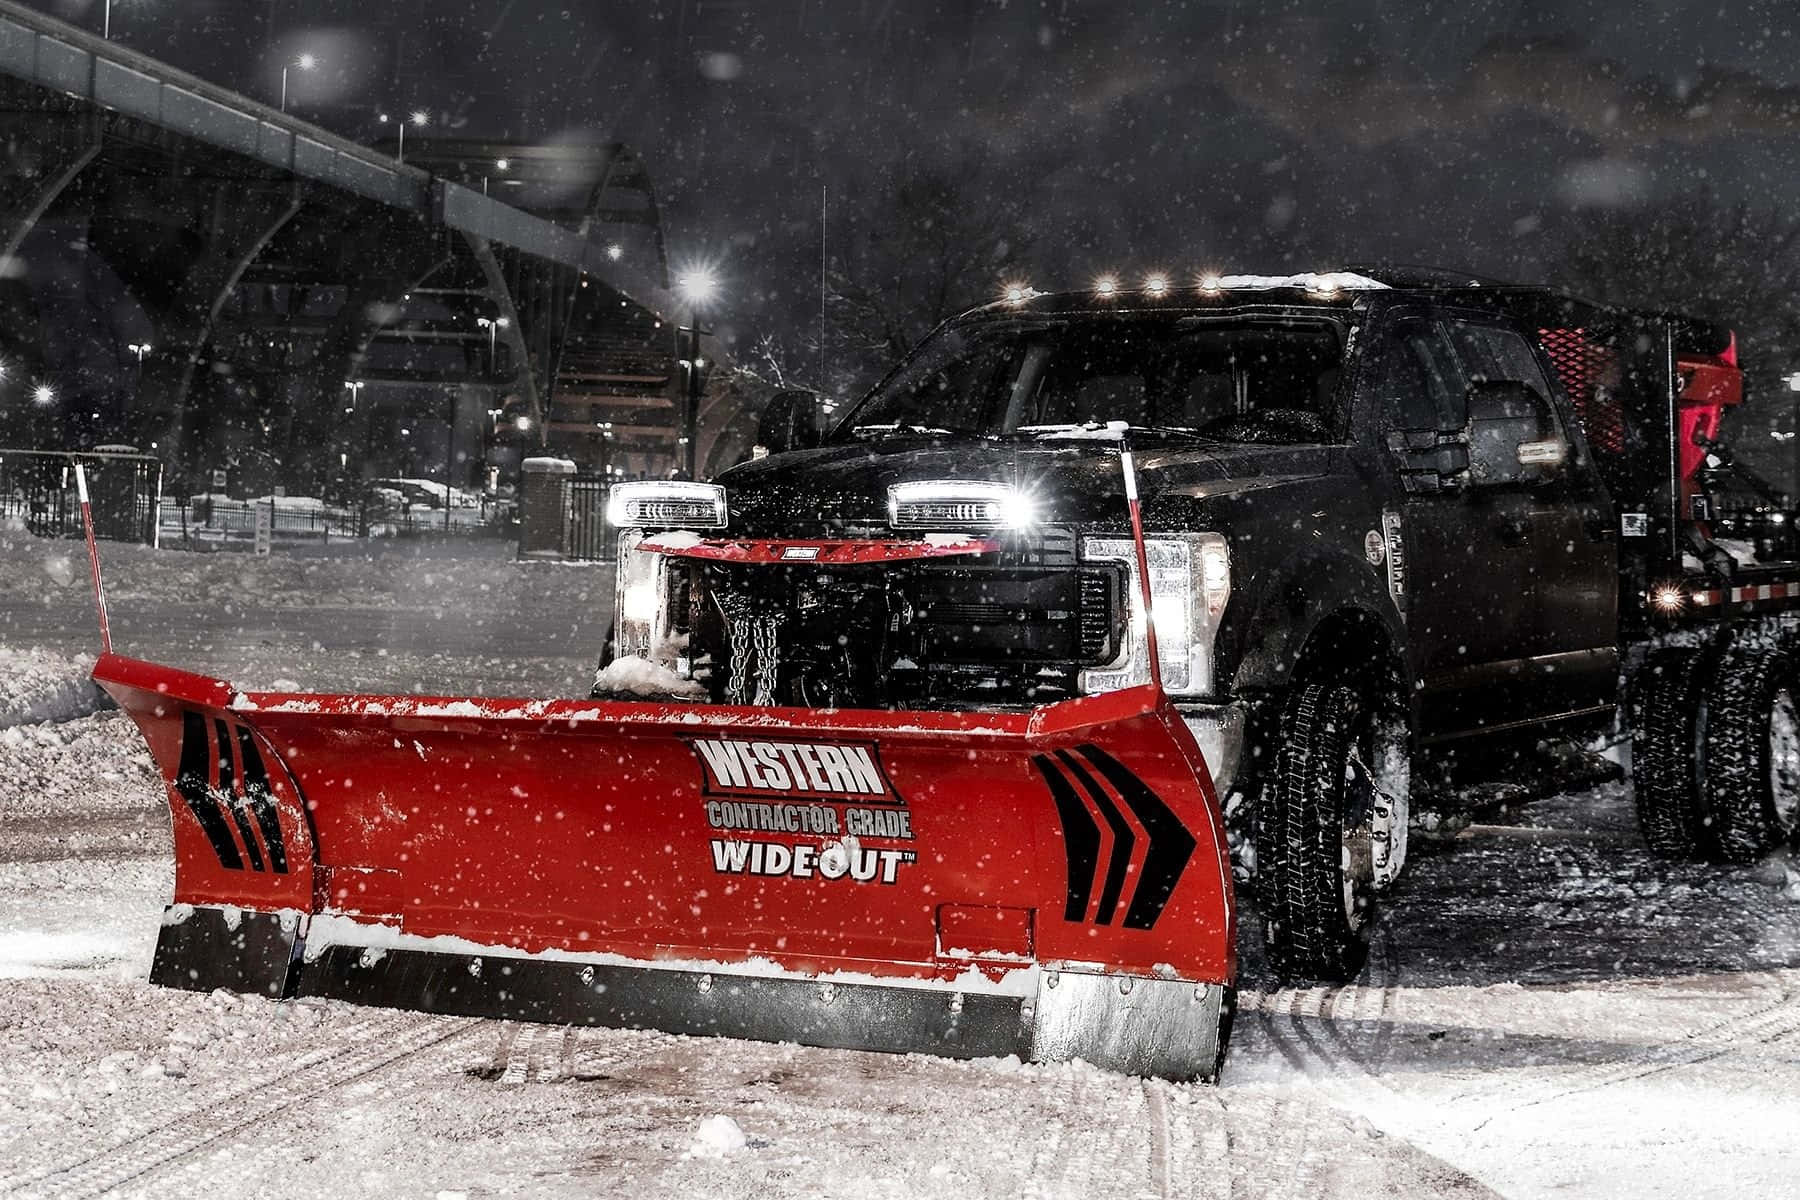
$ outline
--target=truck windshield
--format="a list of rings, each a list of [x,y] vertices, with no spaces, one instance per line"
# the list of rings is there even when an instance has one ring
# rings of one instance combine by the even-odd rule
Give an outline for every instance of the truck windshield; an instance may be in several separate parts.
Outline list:
[[[1047,435],[1122,422],[1134,427],[1184,431],[1224,440],[1313,441],[1330,439],[1344,351],[1340,327],[1327,319],[1259,316],[1083,319],[986,323],[945,329],[925,343],[837,427],[836,440],[910,434]]]

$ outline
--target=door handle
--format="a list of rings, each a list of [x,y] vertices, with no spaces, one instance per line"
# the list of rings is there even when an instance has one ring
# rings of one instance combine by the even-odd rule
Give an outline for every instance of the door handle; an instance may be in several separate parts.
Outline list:
[[[1583,517],[1583,527],[1590,541],[1600,543],[1612,542],[1618,533],[1616,520],[1608,514],[1598,514],[1590,513]]]
[[[1502,518],[1495,523],[1495,530],[1501,544],[1508,546],[1524,545],[1528,538],[1528,522],[1521,518]]]

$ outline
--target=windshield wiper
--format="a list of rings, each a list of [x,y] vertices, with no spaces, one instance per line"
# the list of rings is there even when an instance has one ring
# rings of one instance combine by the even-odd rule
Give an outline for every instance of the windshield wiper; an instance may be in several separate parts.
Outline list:
[[[1137,425],[1122,421],[1097,422],[1091,421],[1086,423],[1019,426],[1015,433],[1041,440],[1094,440],[1117,441],[1130,433],[1142,433],[1158,436],[1178,437],[1188,440],[1212,442],[1218,440],[1188,427],[1157,425]]]
[[[954,436],[955,431],[943,428],[923,426],[904,423],[893,423],[858,426],[849,431],[852,436],[861,439],[870,439],[889,436]]]

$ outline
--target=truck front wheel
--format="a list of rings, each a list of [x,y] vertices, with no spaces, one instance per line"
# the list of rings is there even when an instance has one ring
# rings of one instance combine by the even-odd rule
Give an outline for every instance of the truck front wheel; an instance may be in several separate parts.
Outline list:
[[[1709,690],[1704,754],[1705,792],[1717,854],[1725,863],[1749,863],[1793,835],[1800,812],[1800,715],[1796,706],[1797,681],[1795,656],[1786,644],[1735,643],[1726,650]]]
[[[1256,840],[1266,945],[1271,964],[1283,978],[1340,982],[1356,975],[1367,953],[1366,936],[1374,915],[1375,877],[1370,833],[1377,799],[1373,771],[1375,743],[1373,714],[1354,688],[1341,683],[1325,682],[1298,685],[1287,697],[1280,716],[1271,767],[1256,813]]]

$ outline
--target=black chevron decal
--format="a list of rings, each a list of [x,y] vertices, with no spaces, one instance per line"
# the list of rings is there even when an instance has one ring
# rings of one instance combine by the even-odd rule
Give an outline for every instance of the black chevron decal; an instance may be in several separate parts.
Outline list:
[[[271,869],[278,874],[286,874],[288,870],[287,858],[277,810],[269,783],[267,769],[248,726],[238,725],[237,729],[239,753],[245,800],[257,824],[268,852]]]
[[[218,794],[228,809],[252,869],[258,871],[264,870],[262,854],[252,830],[243,797],[236,787],[236,772],[234,768],[234,747],[230,729],[224,720],[215,719],[218,760]]]
[[[200,713],[190,710],[183,715],[183,734],[179,762],[174,786],[194,815],[223,866],[228,869],[241,870],[244,864],[217,801],[209,788],[211,752],[206,720]]]
[[[1061,820],[1067,868],[1066,921],[1080,922],[1085,920],[1097,863],[1100,837],[1097,826],[1068,782],[1047,755],[1037,754],[1032,757],[1033,763],[1045,779]]]
[[[1149,838],[1143,869],[1123,924],[1128,928],[1151,929],[1155,924],[1184,871],[1196,845],[1196,839],[1155,792],[1099,746],[1088,744],[1080,748],[1083,755],[1093,764],[1130,807]]]
[[[1082,794],[1105,821],[1112,836],[1112,847],[1093,922],[1100,925],[1111,924],[1126,881],[1137,837],[1119,809],[1120,799],[1129,808],[1148,839],[1142,870],[1128,900],[1124,928],[1150,930],[1160,918],[1198,842],[1166,803],[1127,767],[1095,744],[1082,744],[1073,754],[1066,750],[1032,755],[1032,762],[1045,779],[1062,824],[1068,875],[1065,921],[1086,922],[1088,900],[1098,872],[1100,832]],[[1071,777],[1080,787],[1080,793],[1070,784]]]
[[[1068,751],[1058,750],[1057,757],[1080,784],[1106,823],[1112,835],[1112,847],[1107,869],[1096,912],[1096,923],[1104,926],[1111,923],[1124,885],[1135,843],[1135,836],[1112,800],[1088,772]]]

